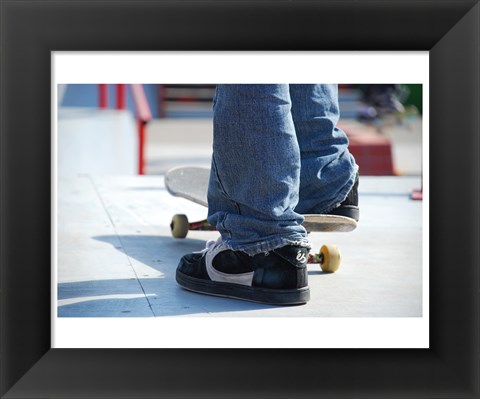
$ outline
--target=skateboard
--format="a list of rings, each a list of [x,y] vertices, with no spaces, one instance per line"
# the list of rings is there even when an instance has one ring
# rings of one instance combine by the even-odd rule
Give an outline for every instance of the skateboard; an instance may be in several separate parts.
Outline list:
[[[210,169],[205,167],[186,166],[172,168],[165,174],[165,186],[168,192],[172,195],[186,199],[208,208],[207,196],[208,184],[210,173]],[[333,215],[311,214],[305,214],[303,225],[308,233],[315,232],[349,232],[354,230],[357,226],[357,221],[346,217]],[[334,272],[339,268],[341,261],[341,255],[339,249],[336,245],[323,245],[318,253],[309,255],[308,263],[319,263],[324,272]],[[190,222],[185,214],[177,214],[173,216],[170,226],[173,238],[185,238],[189,231],[199,230],[208,231],[216,230],[215,227],[210,225],[207,220],[203,220],[194,222]]]

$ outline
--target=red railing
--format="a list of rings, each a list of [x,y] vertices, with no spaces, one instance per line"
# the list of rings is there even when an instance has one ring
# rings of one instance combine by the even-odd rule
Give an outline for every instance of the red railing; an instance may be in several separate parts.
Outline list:
[[[99,108],[102,109],[107,109],[109,105],[109,100],[108,85],[106,84],[100,84],[98,85],[99,89]]]
[[[139,84],[131,84],[130,86],[132,94],[134,104],[136,112],[137,124],[138,128],[139,146],[139,174],[142,175],[144,174],[145,161],[145,140],[146,136],[145,129],[147,123],[152,119],[152,115],[144,89],[143,85]]]
[[[145,174],[145,151],[146,133],[145,129],[146,125],[152,118],[151,110],[142,84],[129,84],[135,111],[135,117],[137,122],[139,151],[138,158],[138,173],[141,175]],[[127,99],[126,84],[116,84],[116,109],[122,110],[127,108]],[[106,110],[109,106],[108,89],[108,84],[99,84],[99,107]]]

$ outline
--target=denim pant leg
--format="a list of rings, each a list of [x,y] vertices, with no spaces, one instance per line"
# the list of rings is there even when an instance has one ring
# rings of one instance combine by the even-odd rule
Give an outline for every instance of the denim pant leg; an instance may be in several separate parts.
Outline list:
[[[340,116],[338,101],[338,85],[317,84],[303,85],[290,85],[290,93],[292,104],[292,114],[301,154],[301,178],[299,198],[299,202],[295,210],[301,214],[314,213],[325,213],[337,206],[344,200],[353,186],[358,168],[353,157],[348,150],[348,139],[345,133],[336,126]]]
[[[305,229],[301,225],[304,218],[293,210],[298,202],[300,170],[300,152],[291,115],[291,104],[288,85],[261,85],[234,84],[232,85],[218,85],[214,103],[214,133],[212,167],[208,192],[209,214],[208,219],[211,224],[217,227],[226,246],[235,250],[241,250],[251,255],[272,250],[288,244],[297,244],[308,246]]]

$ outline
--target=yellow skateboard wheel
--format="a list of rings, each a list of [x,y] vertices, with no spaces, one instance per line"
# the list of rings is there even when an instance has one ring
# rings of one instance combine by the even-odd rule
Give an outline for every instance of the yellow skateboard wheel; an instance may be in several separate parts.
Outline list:
[[[319,259],[320,257],[320,264],[322,271],[332,273],[338,270],[340,266],[341,262],[341,257],[340,252],[338,247],[334,245],[323,245],[320,250]]]
[[[170,226],[173,238],[184,238],[187,236],[189,229],[189,223],[188,219],[185,215],[181,214],[177,214],[173,216]]]

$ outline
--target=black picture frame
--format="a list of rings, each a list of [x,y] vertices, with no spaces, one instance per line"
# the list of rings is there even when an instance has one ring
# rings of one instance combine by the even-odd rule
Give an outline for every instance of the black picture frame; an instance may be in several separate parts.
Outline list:
[[[209,398],[406,397],[479,398],[479,216],[480,6],[478,0],[410,1],[351,0],[333,1],[221,1],[191,0],[163,1],[125,0],[72,1],[1,0],[0,168],[1,354],[1,398],[132,397],[202,397]],[[51,349],[51,154],[51,51],[68,51],[226,50],[385,51],[428,51],[430,60],[430,299],[430,349],[402,350],[333,349],[329,350],[223,350]],[[303,331],[291,339],[302,339]]]

